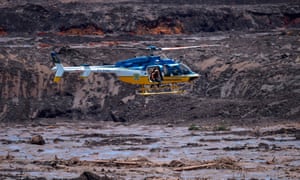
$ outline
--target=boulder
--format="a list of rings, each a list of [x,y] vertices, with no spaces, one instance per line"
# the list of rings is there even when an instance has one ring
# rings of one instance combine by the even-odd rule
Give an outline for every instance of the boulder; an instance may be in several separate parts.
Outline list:
[[[46,144],[45,143],[45,142],[44,138],[40,135],[36,135],[32,136],[32,137],[30,141],[31,144],[42,145]]]

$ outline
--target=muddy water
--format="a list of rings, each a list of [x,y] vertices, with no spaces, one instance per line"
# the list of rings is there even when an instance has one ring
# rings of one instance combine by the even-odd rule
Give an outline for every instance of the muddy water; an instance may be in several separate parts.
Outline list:
[[[87,171],[100,175],[105,175],[118,179],[141,179],[148,177],[191,179],[198,177],[213,179],[234,179],[249,178],[268,179],[288,178],[295,179],[300,178],[300,143],[299,138],[300,124],[279,125],[268,127],[256,127],[250,128],[230,127],[230,130],[222,131],[214,130],[214,127],[203,127],[198,130],[191,131],[188,127],[157,125],[128,125],[103,122],[60,122],[56,123],[40,122],[32,124],[1,124],[0,139],[0,177],[5,179],[45,177],[49,179],[56,178],[71,178],[78,177],[82,172]],[[46,144],[42,145],[35,145],[30,143],[31,137],[38,134],[44,137]]]

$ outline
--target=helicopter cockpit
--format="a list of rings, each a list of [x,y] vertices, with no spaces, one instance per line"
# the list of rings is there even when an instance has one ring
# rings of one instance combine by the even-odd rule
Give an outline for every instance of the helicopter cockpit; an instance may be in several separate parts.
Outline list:
[[[184,75],[191,74],[193,73],[190,68],[186,65],[181,63],[176,63],[172,64],[166,64],[160,65],[162,64],[157,65],[153,65],[147,66],[147,75],[148,73],[150,79],[151,71],[152,73],[154,69],[158,69],[161,77],[163,80],[163,77],[178,76]]]
[[[168,76],[181,75],[191,74],[192,72],[190,68],[184,64],[180,63],[178,64],[165,64],[163,67],[164,76]]]

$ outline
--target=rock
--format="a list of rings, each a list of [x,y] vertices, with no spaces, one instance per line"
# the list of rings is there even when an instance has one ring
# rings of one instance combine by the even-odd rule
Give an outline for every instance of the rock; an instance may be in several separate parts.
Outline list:
[[[34,135],[31,139],[30,143],[33,144],[40,145],[44,145],[45,143],[45,141],[41,135]]]
[[[79,177],[71,179],[72,180],[113,180],[113,178],[111,178],[105,175],[106,176],[98,176],[98,175],[91,172],[86,171],[82,173]]]
[[[260,149],[268,150],[270,148],[269,144],[263,143],[259,143],[258,146],[259,150]]]
[[[118,115],[116,114],[118,113],[112,112],[111,111],[110,117],[111,115],[111,119],[115,122],[126,122],[128,121],[124,118]]]
[[[53,141],[53,143],[58,144],[56,143],[63,142],[64,142],[64,140],[59,138],[55,138]]]
[[[10,160],[14,159],[14,156],[13,156],[9,153],[8,152],[5,158],[6,160]]]
[[[173,160],[169,163],[168,167],[180,167],[185,166],[185,163],[182,162],[178,160]]]
[[[69,166],[78,164],[79,162],[80,164],[80,159],[78,157],[75,157],[71,158],[68,162],[68,164]]]

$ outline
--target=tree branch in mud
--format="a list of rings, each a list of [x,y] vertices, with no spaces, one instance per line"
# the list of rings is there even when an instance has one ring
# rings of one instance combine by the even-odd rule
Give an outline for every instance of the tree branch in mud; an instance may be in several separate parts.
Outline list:
[[[194,165],[188,166],[176,168],[172,169],[175,171],[176,171],[191,170],[205,168],[213,167],[217,165],[217,163],[206,163],[208,164]]]

